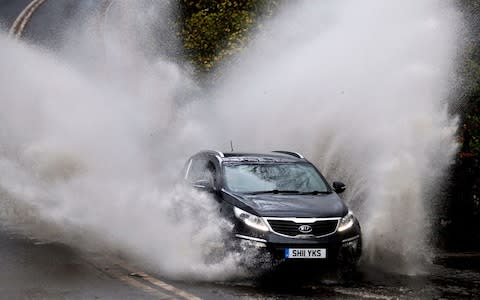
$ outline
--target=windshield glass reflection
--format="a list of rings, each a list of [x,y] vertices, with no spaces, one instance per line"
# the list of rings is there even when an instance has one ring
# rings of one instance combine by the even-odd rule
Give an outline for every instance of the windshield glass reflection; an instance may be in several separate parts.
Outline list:
[[[279,162],[274,164],[244,164],[226,165],[224,169],[225,173],[226,186],[233,192],[244,193],[260,193],[264,192],[281,193],[328,193],[329,191],[327,184],[313,167],[309,164],[289,163],[280,164]]]

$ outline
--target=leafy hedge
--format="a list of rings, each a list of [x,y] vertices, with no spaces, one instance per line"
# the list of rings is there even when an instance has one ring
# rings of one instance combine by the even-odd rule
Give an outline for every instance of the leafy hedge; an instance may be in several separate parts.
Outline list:
[[[189,61],[201,72],[209,72],[227,58],[239,52],[247,45],[249,35],[253,29],[258,25],[258,17],[272,15],[280,0],[223,0],[219,1],[211,0],[181,0],[182,24],[180,34],[182,38],[185,51]]]
[[[469,37],[467,41],[467,50],[465,54],[464,61],[460,68],[461,75],[464,81],[462,88],[463,99],[461,99],[464,105],[461,113],[463,124],[460,133],[461,137],[462,147],[460,154],[460,158],[480,157],[480,0],[456,0],[469,26]]]
[[[462,68],[462,77],[464,78],[463,95],[463,101],[465,104],[462,113],[463,126],[460,132],[461,136],[462,148],[460,154],[461,157],[480,157],[480,45],[480,41],[473,41],[466,54],[465,62]]]

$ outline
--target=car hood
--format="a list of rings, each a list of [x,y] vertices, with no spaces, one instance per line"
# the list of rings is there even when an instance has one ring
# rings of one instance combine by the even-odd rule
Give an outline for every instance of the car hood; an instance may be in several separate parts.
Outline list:
[[[263,194],[259,195],[239,194],[230,194],[235,198],[242,203],[241,207],[247,206],[253,212],[260,216],[269,217],[312,217],[320,218],[331,217],[342,217],[346,215],[349,210],[335,192],[330,194],[308,195],[282,194]]]

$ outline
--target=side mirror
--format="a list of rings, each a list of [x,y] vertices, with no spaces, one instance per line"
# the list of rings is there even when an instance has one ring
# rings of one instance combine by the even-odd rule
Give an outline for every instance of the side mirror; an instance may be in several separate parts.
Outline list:
[[[336,181],[334,182],[333,183],[333,188],[336,193],[339,194],[344,192],[346,188],[346,185],[345,184],[341,182]]]
[[[212,192],[215,190],[212,184],[209,180],[202,179],[194,182],[193,186],[198,189],[201,190],[208,192]]]

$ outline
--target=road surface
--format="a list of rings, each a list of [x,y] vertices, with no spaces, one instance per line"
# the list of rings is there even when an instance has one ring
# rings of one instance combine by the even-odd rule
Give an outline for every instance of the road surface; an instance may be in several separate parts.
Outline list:
[[[147,273],[141,268],[119,259],[97,253],[86,253],[59,243],[47,243],[20,235],[7,228],[0,221],[0,299],[7,299],[221,299],[421,299],[467,299],[480,298],[480,254],[474,253],[442,254],[438,255],[429,273],[424,275],[408,276],[380,271],[370,266],[361,265],[357,271],[348,279],[341,279],[336,272],[308,271],[289,268],[274,270],[263,276],[234,281],[214,282],[173,281],[158,273]],[[97,13],[106,2],[89,0],[48,0],[35,7],[34,11],[24,11],[32,0],[0,0],[0,25],[6,32],[15,24],[22,24],[13,32],[13,36],[50,49],[55,49],[61,42],[64,30],[70,22],[80,15],[88,15],[89,9]],[[91,4],[79,7],[79,2]]]
[[[409,276],[385,273],[362,265],[348,280],[342,279],[334,272],[307,272],[303,269],[282,269],[270,272],[262,277],[254,277],[238,281],[212,282],[172,281],[159,274],[152,273],[148,274],[141,269],[121,260],[99,254],[85,253],[58,243],[47,243],[18,235],[2,227],[0,231],[0,263],[2,267],[0,275],[0,299],[203,299],[388,299],[472,299],[480,297],[480,254],[470,253],[440,255],[428,275]]]

